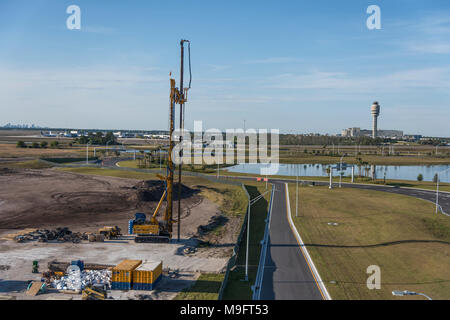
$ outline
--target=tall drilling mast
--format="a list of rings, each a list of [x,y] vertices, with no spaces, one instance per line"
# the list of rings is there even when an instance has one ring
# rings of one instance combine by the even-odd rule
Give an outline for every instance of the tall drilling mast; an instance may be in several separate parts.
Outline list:
[[[180,130],[180,134],[179,139],[180,147],[182,144],[183,138],[182,134],[184,129],[184,105],[187,99],[187,91],[190,87],[191,79],[190,79],[188,88],[184,89],[184,42],[188,43],[189,47],[189,70],[191,74],[190,55],[190,44],[189,40],[181,40],[180,43],[181,54],[180,71],[180,89],[179,91],[181,96],[179,100],[180,110],[180,125],[179,123]],[[181,147],[179,155],[180,163],[179,162],[178,184],[178,223],[177,236],[178,242],[180,239],[181,212],[181,196],[182,188],[181,184],[182,176],[182,160],[183,152]]]
[[[172,152],[174,145],[173,133],[174,129],[175,115],[175,104],[178,98],[179,93],[175,85],[175,79],[170,79],[170,98],[169,121],[169,142],[168,159],[167,176],[166,180],[167,186],[167,205],[164,220],[167,225],[167,230],[171,236],[172,232],[173,200],[173,190],[174,170],[174,166],[172,160]]]

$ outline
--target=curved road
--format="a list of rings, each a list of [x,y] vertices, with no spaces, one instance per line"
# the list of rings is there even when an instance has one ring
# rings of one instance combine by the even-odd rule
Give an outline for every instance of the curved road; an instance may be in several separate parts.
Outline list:
[[[298,243],[290,227],[287,217],[287,196],[284,182],[275,181],[273,182],[275,190],[270,220],[269,239],[266,257],[263,268],[263,276],[261,290],[260,299],[265,300],[322,300],[323,296],[317,284],[310,267],[302,252]]]
[[[309,300],[324,299],[324,296],[312,273],[311,268],[303,254],[298,243],[290,227],[287,216],[287,197],[284,186],[284,182],[296,182],[291,180],[276,179],[270,180],[274,185],[275,189],[270,224],[270,233],[267,253],[263,268],[263,276],[260,299],[281,300],[285,299],[300,300]],[[432,191],[404,188],[400,188],[384,186],[343,183],[343,187],[357,188],[401,194],[410,196],[433,202],[436,200],[436,193]],[[439,199],[439,203],[444,211],[450,213],[450,193],[441,193]],[[314,182],[319,185],[328,185],[328,183],[322,182]],[[333,187],[338,187],[338,184],[333,184]]]

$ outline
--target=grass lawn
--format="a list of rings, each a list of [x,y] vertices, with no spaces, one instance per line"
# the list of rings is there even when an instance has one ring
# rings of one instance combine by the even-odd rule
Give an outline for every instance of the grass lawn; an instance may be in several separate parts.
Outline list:
[[[289,190],[293,219],[330,294],[333,299],[403,299],[391,295],[391,290],[410,290],[425,293],[435,299],[450,299],[450,219],[443,215],[433,215],[434,207],[432,203],[406,196],[374,191],[342,188],[330,190],[326,187],[300,187],[299,217],[295,217],[295,184],[289,184]],[[369,265],[378,265],[381,269],[381,290],[369,290],[366,285],[367,277],[366,270]],[[404,240],[429,240],[445,242],[420,242],[382,245],[370,247],[365,246]],[[328,222],[337,222],[338,226],[330,226]]]
[[[217,166],[215,165],[200,165],[188,164],[184,164],[183,167],[183,171],[189,171],[202,173],[209,174],[215,174],[217,170]],[[139,160],[124,160],[126,161],[122,161],[118,162],[118,166],[122,167],[133,168],[139,168]],[[158,168],[160,167],[159,163],[151,163],[151,164],[148,168]],[[227,165],[221,165],[219,170],[223,170]],[[164,171],[165,166],[164,162],[161,167]]]
[[[28,161],[17,161],[0,162],[0,168],[16,168],[35,169],[39,169],[50,168],[53,166],[52,165],[45,163],[41,162],[38,160],[30,160]]]
[[[103,168],[81,167],[70,167],[66,168],[58,168],[58,170],[66,171],[81,174],[86,174],[106,176],[110,176],[122,178],[136,179],[143,180],[158,179],[155,174],[143,172],[125,171],[113,169]]]
[[[220,289],[222,282],[224,278],[224,274],[201,274],[195,283],[190,287],[180,292],[173,300],[218,300],[218,293]]]
[[[27,157],[54,157],[73,156],[78,157],[82,156],[86,154],[86,147],[72,147],[50,148],[51,147],[43,148],[17,148],[15,144],[8,144],[0,144],[0,157],[10,158]],[[52,141],[48,141],[49,146]]]
[[[251,211],[250,228],[248,281],[242,281],[245,277],[246,243],[246,234],[245,232],[241,242],[236,264],[229,274],[229,278],[223,296],[223,300],[251,300],[252,296],[251,286],[255,283],[258,266],[260,257],[261,241],[264,235],[265,224],[270,198],[270,191],[261,199],[251,206]],[[245,182],[248,191],[252,199],[266,191],[264,183],[250,182]]]

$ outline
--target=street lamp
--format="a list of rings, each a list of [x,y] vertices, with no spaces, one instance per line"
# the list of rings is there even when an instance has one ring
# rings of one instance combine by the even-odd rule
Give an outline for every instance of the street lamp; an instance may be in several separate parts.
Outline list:
[[[88,164],[89,155],[88,150],[89,145],[91,145],[91,142],[90,142],[86,144],[86,164]]]
[[[251,205],[255,203],[259,200],[264,197],[264,195],[268,193],[270,191],[267,191],[263,193],[252,199],[250,199],[250,195],[244,185],[243,187],[244,189],[248,198],[248,202],[247,221],[247,232],[246,253],[246,262],[245,273],[245,277],[244,281],[248,281],[248,267],[249,247],[249,235],[250,223]]]
[[[439,203],[438,205],[439,199],[439,175],[449,170],[450,170],[450,168],[447,169],[442,171],[436,174],[437,178],[436,184],[437,182],[436,195],[436,214],[438,213]]]
[[[339,188],[341,188],[342,176],[342,160],[345,156],[345,153],[340,159],[340,169],[339,167],[340,171],[340,177],[339,184]]]
[[[419,293],[415,292],[406,290],[402,291],[398,290],[394,290],[393,292],[392,290],[392,295],[397,296],[401,296],[416,295],[420,295],[425,297],[429,300],[431,300],[433,299],[425,294],[421,293]]]
[[[105,154],[107,153],[108,145],[110,142],[113,142],[113,140],[111,140],[106,143]]]
[[[330,176],[329,179],[330,177],[329,184],[329,189],[332,189],[332,174],[333,168],[331,165],[329,168],[329,172]]]

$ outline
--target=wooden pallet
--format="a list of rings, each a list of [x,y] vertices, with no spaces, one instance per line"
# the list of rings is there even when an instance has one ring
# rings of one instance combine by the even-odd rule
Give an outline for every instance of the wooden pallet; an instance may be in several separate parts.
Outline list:
[[[43,283],[42,282],[34,281],[33,280],[31,287],[27,290],[26,294],[30,296],[36,296],[39,292]]]

